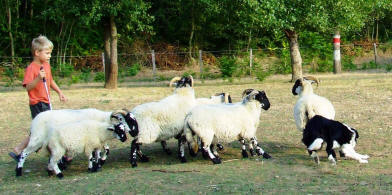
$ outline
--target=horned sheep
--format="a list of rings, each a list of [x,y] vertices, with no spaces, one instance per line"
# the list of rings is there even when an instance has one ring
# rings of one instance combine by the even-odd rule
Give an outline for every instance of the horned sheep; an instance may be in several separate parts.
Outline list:
[[[272,157],[267,153],[258,145],[256,136],[255,135],[259,124],[259,120],[261,113],[261,109],[268,110],[270,106],[270,103],[264,91],[253,90],[250,94],[244,97],[242,103],[232,104],[217,104],[201,105],[194,108],[189,112],[185,119],[184,135],[186,139],[190,144],[195,154],[198,149],[197,142],[194,135],[200,137],[203,145],[203,149],[208,155],[214,164],[222,163],[219,157],[211,151],[211,144],[219,142],[230,142],[237,139],[243,144],[242,151],[243,156],[248,157],[244,146],[245,140],[250,141],[249,146],[251,151],[253,151],[253,147],[256,147],[256,153],[266,158]],[[186,143],[183,140],[182,145]]]

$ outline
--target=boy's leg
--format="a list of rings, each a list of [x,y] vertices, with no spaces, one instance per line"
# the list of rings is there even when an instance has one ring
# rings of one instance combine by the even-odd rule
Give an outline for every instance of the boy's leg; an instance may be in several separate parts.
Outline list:
[[[30,136],[29,136],[25,138],[19,145],[14,148],[14,152],[19,155],[21,153],[24,148],[26,148],[29,142]]]

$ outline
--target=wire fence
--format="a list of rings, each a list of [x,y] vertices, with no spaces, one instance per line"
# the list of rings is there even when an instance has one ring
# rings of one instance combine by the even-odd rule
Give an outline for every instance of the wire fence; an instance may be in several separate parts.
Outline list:
[[[207,76],[217,75],[222,74],[219,65],[222,63],[220,59],[224,57],[233,57],[237,58],[236,64],[240,64],[240,68],[243,74],[249,74],[253,71],[255,67],[260,66],[276,69],[275,73],[287,73],[291,70],[290,57],[290,48],[284,48],[274,47],[272,48],[247,48],[235,50],[217,50],[203,51],[201,50],[188,52],[182,51],[178,48],[172,48],[140,52],[118,53],[118,59],[119,73],[120,77],[130,77],[137,76],[142,69],[149,74],[144,74],[140,77],[150,78],[155,80],[157,78],[163,79],[172,75],[167,75],[167,71],[185,71],[191,69],[188,73]],[[339,45],[343,60],[349,58],[352,66],[357,66],[360,62],[356,62],[355,59],[362,59],[362,63],[370,63],[372,67],[366,68],[378,68],[384,64],[392,64],[392,45],[375,43],[373,44],[351,44]],[[105,61],[103,53],[81,56],[82,55],[71,56],[52,56],[50,62],[54,74],[63,77],[72,76],[74,72],[100,74],[104,72],[104,61]],[[24,72],[25,67],[34,59],[29,56],[19,56],[15,57],[5,56],[0,56],[0,72],[1,77],[13,77],[20,80]],[[333,47],[323,51],[312,51],[319,49],[310,47],[299,47],[303,60],[303,66],[316,71],[323,70],[314,66],[321,67],[320,62],[315,62],[315,58],[319,58],[313,53],[327,53],[327,57],[324,57],[330,66],[333,61]]]

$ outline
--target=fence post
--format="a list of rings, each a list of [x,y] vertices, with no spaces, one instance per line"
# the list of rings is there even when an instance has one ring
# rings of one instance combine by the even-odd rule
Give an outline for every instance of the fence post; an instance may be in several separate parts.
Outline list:
[[[250,57],[249,61],[250,59],[250,65],[249,63],[250,69],[250,76],[252,72],[253,60],[253,55],[252,48],[250,48],[250,56],[248,57]]]
[[[106,77],[105,79],[106,75],[105,68],[105,56],[103,51],[101,57],[102,55],[102,62],[104,75],[104,79],[106,82]]]
[[[374,48],[374,60],[377,68],[377,44],[375,43],[373,44]]]
[[[199,50],[199,59],[200,73],[200,78],[203,79],[202,72],[203,74],[203,67],[202,54],[202,50]]]
[[[334,52],[334,61],[333,59],[334,65],[334,74],[338,74],[341,73],[341,62],[340,45],[340,33],[338,32],[336,32],[333,38]]]
[[[151,50],[152,59],[153,71],[153,76],[154,82],[156,79],[156,67],[155,58],[155,54],[154,50]]]

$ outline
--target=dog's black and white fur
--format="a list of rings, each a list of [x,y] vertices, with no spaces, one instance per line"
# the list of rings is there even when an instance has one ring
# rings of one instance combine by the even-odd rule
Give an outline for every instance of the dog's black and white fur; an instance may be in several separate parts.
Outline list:
[[[336,155],[334,149],[340,148],[347,158],[348,157],[357,160],[361,163],[368,163],[367,159],[370,157],[367,155],[362,155],[357,153],[354,148],[359,137],[357,130],[337,121],[328,119],[320,115],[316,115],[308,122],[303,133],[303,137],[302,141],[306,146],[309,153],[314,159],[317,164],[319,164],[319,158],[316,151],[321,149],[324,142],[327,144],[326,149],[328,156],[328,158],[334,166],[336,163]]]

